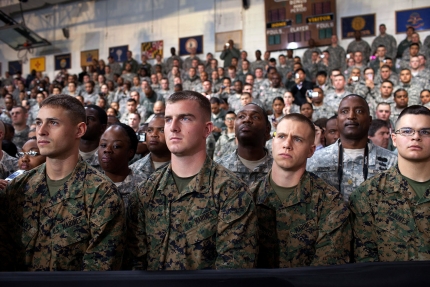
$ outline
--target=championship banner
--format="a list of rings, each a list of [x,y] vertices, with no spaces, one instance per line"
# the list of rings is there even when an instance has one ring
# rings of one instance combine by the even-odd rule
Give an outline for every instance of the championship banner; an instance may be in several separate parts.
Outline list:
[[[71,54],[69,53],[69,54],[54,55],[55,68],[55,70],[67,69],[71,69]]]
[[[203,35],[199,35],[201,36],[195,36],[179,38],[179,54],[180,56],[185,55],[189,55],[192,50],[194,49],[196,50],[196,54],[202,54],[203,52]]]
[[[141,45],[141,55],[146,55],[148,59],[155,59],[156,55],[160,55],[162,59],[163,57],[163,40],[158,41],[144,42]]]
[[[128,45],[123,45],[125,46],[110,47],[109,50],[109,56],[113,57],[113,60],[114,58],[116,62],[123,62],[127,61],[127,57]]]
[[[93,60],[98,60],[99,58],[99,51],[100,50],[96,49],[95,50],[81,51],[81,56],[80,63],[81,61],[81,66],[86,66],[93,65]]]
[[[354,38],[355,31],[361,31],[362,37],[375,36],[376,14],[365,14],[367,15],[362,15],[347,17],[342,17],[341,19],[342,39]]]
[[[396,20],[395,19],[396,27],[396,34],[401,33],[406,33],[408,27],[412,26],[417,31],[421,31],[430,30],[430,7],[425,7],[423,8],[397,11],[395,12]]]
[[[30,59],[30,73],[33,69],[34,70],[37,72],[44,72],[45,70],[45,57],[36,57],[38,58],[34,58]]]

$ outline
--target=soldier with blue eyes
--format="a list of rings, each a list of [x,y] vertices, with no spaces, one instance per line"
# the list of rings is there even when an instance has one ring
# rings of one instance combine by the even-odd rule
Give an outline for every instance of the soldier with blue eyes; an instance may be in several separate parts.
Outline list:
[[[354,257],[356,262],[393,261],[430,260],[430,172],[430,112],[426,107],[414,105],[403,110],[396,123],[395,132],[391,135],[394,145],[398,151],[398,164],[388,170],[377,175],[361,184],[359,188],[353,192],[350,199],[351,217],[351,222],[353,229],[353,241]]]
[[[397,161],[397,156],[390,151],[375,145],[368,139],[368,132],[372,119],[369,113],[369,106],[365,99],[360,96],[355,94],[351,94],[342,99],[338,108],[337,124],[340,138],[333,144],[323,149],[317,151],[307,163],[307,170],[313,172],[340,191],[345,201],[348,201],[350,195],[361,183],[375,175],[392,167]]]
[[[257,208],[259,231],[259,250],[257,268],[283,268],[343,264],[349,262],[349,256],[351,236],[351,230],[348,218],[349,212],[347,204],[337,190],[312,173],[306,171],[306,162],[315,152],[315,127],[311,121],[302,114],[288,114],[279,121],[272,143],[273,163],[269,172],[263,179],[255,183],[251,188]]]

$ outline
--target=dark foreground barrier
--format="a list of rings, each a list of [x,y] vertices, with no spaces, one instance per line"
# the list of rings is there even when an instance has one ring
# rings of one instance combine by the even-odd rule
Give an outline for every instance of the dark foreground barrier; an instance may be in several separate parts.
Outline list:
[[[12,286],[17,287],[23,286],[40,287],[93,287],[99,286],[108,287],[132,287],[136,286],[143,287],[155,286],[160,287],[210,287],[214,286],[231,287],[250,287],[254,286],[263,287],[315,286],[345,286],[349,287],[358,286],[374,287],[393,286],[430,286],[430,260],[420,262],[380,263],[353,264],[328,267],[315,267],[284,269],[227,270],[223,271],[212,270],[200,271],[184,271],[154,272],[132,271],[97,272],[30,272],[0,273],[0,287]]]

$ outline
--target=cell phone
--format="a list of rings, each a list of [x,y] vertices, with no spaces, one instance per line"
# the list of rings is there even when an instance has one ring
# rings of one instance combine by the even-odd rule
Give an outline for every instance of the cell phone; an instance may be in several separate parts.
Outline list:
[[[228,43],[225,44],[228,48],[230,44]]]
[[[276,122],[276,118],[273,117],[271,120],[272,122]]]
[[[386,59],[385,60],[384,58],[383,63],[386,63]]]
[[[318,97],[318,92],[313,92],[313,90],[307,90],[306,95],[307,97],[311,99],[314,98]]]
[[[324,58],[325,56],[326,55],[322,54],[321,53],[320,58]]]
[[[369,80],[373,80],[373,75],[371,74],[367,74],[369,75],[366,75]]]
[[[351,78],[354,82],[358,81],[358,77],[356,76],[352,76]]]
[[[145,142],[146,140],[146,133],[136,133],[137,137],[138,135],[139,142]]]
[[[295,76],[296,80],[297,79],[300,77],[298,73],[296,73]]]
[[[8,181],[12,181],[13,179],[26,172],[25,170],[18,170],[16,171],[10,175],[4,180]]]
[[[346,57],[348,60],[350,58],[350,54],[347,54]]]

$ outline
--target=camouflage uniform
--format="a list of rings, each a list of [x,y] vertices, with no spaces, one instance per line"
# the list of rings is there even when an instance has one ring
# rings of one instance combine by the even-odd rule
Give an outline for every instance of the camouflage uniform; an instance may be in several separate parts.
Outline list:
[[[221,135],[217,141],[215,145],[214,156],[214,160],[217,160],[223,157],[224,155],[229,154],[235,151],[237,147],[235,134],[234,133],[231,137],[227,134],[227,130],[224,130]]]
[[[396,165],[387,171],[379,174],[361,184],[359,188],[353,192],[350,199],[351,217],[351,222],[353,229],[353,243],[355,261],[360,262],[430,260],[430,237],[429,231],[430,189],[425,192],[423,198],[419,199],[414,191],[400,173]]]
[[[371,48],[371,54],[374,55],[379,45],[384,45],[386,49],[386,56],[389,57],[394,60],[396,58],[397,50],[397,42],[395,38],[391,35],[387,34],[383,35],[380,35],[375,38],[372,43]]]
[[[420,71],[419,71],[417,75],[415,76],[413,76],[413,80],[421,85],[421,87],[425,87],[429,82],[430,78],[430,70],[428,69],[424,69]]]
[[[396,122],[400,114],[404,109],[399,109],[395,106],[391,108],[390,120],[394,123]]]
[[[183,90],[187,90],[196,91],[196,87],[200,84],[201,84],[201,82],[199,78],[195,76],[195,77],[191,79],[189,78],[183,82]]]
[[[286,89],[284,88],[279,87],[279,88],[270,87],[266,89],[265,89],[262,96],[264,98],[259,98],[263,101],[264,107],[267,110],[272,110],[272,106],[273,100],[277,97],[281,97],[281,99],[286,91]]]
[[[28,134],[30,129],[29,126],[27,126],[21,131],[19,131],[15,130],[15,133],[13,138],[12,141],[16,146],[19,152],[20,149],[21,151],[22,146],[27,142],[28,138]]]
[[[0,196],[0,234],[2,246],[11,246],[10,255],[2,253],[4,259],[0,263],[3,270],[24,271],[97,270],[114,270],[120,267],[124,248],[125,222],[124,206],[115,185],[94,169],[87,164],[80,158],[71,176],[57,194],[51,197],[48,188],[46,180],[46,163],[29,171],[13,180]]]
[[[261,68],[263,71],[264,73],[265,69],[265,66],[268,65],[268,61],[262,60],[257,60],[253,62],[252,62],[250,66],[253,73],[255,74],[255,70],[258,68]]]
[[[238,156],[237,149],[233,153],[227,154],[216,162],[225,167],[234,173],[238,177],[250,186],[255,182],[257,182],[264,178],[272,167],[273,159],[267,149],[266,151],[266,158],[265,162],[264,162],[259,165],[253,170],[248,169],[241,161]]]
[[[192,66],[192,62],[195,58],[200,64],[202,62],[198,56],[193,56],[195,57],[190,56],[186,58],[183,63],[182,66],[185,71],[188,72],[188,71]]]
[[[401,88],[405,89],[408,93],[408,106],[415,105],[420,105],[421,103],[420,94],[422,90],[422,88],[419,83],[417,83],[413,78],[409,84],[405,84],[401,82],[399,82],[399,84],[393,88],[393,93],[400,88]]]
[[[82,95],[84,99],[84,103],[91,102],[91,104],[97,104],[98,95],[95,91],[91,94],[86,93],[88,92],[83,92]]]
[[[11,119],[5,112],[1,112],[0,116],[0,120],[4,123],[12,124],[12,120]]]
[[[143,178],[142,182],[143,181],[147,179],[150,175],[156,171],[154,167],[153,161],[151,157],[151,152],[144,157],[131,165],[129,167],[137,177],[137,175]],[[158,168],[157,170],[167,165],[167,163]]]
[[[387,79],[390,80],[393,84],[394,86],[398,84],[399,80],[399,76],[396,74],[392,72],[389,78]],[[374,79],[374,82],[375,86],[380,87],[380,84],[381,86],[383,80],[382,79],[380,73],[377,73]]]
[[[127,212],[127,235],[128,249],[132,255],[134,268],[152,270],[185,270],[208,269],[241,268],[252,268],[255,264],[257,248],[257,216],[254,203],[247,186],[230,172],[207,157],[202,168],[183,191],[179,193],[173,178],[171,165],[155,172],[139,189],[130,195],[130,205]]]
[[[161,101],[165,102],[169,98],[171,94],[172,94],[174,93],[170,90],[161,90],[157,91],[158,100]]]
[[[313,48],[308,48],[304,53],[302,59],[302,65],[306,67],[310,65],[312,61],[312,54],[314,51],[318,53],[319,54],[321,54],[321,50],[319,48],[315,47]]]
[[[396,104],[393,96],[391,96],[387,98],[383,98],[381,95],[379,90],[371,94],[371,97],[369,97],[365,100],[368,102],[370,111],[370,115],[373,117],[374,115],[376,118],[376,109],[378,104],[381,103],[386,103],[390,104],[391,112],[393,112],[394,107],[395,109]]]
[[[319,107],[313,106],[313,111],[312,120],[315,121],[321,118],[327,118],[327,119],[336,114],[337,114],[337,109],[335,109],[331,106],[327,105],[328,104],[323,103],[323,105]]]
[[[130,170],[130,172],[126,178],[122,182],[118,183],[116,183],[117,187],[125,206],[125,208],[127,208],[129,204],[129,197],[131,193],[132,192],[138,189],[138,187],[146,178],[139,174],[134,174],[132,170]]]
[[[351,93],[345,89],[345,91],[341,94],[337,94],[335,91],[327,93],[324,98],[324,103],[329,106],[331,106],[335,109],[337,110],[342,99],[348,95],[352,94]]]
[[[149,98],[144,95],[143,96],[143,100],[141,106],[142,110],[145,111],[145,116],[141,118],[143,119],[141,120],[147,120],[149,116],[153,114],[153,109],[154,105],[157,100],[157,96],[155,92],[152,96],[152,97]]]
[[[369,44],[365,40],[361,39],[360,41],[353,40],[348,46],[347,49],[347,53],[356,52],[361,52],[363,56],[363,62],[366,63],[369,61],[371,53],[371,49]]]
[[[101,166],[100,165],[98,158],[98,148],[93,155],[89,158],[85,160],[86,162],[94,168],[103,173],[104,172]]]
[[[3,155],[0,161],[0,162],[4,167],[6,171],[5,176],[6,177],[13,173],[14,172],[18,169],[18,159],[14,157],[11,156],[4,151],[3,150]]]
[[[370,91],[369,87],[366,86],[365,82],[359,81],[355,82],[350,83],[352,84],[347,84],[345,88],[347,90],[352,94],[357,94],[361,96],[366,99]]]
[[[349,263],[349,257],[351,237],[351,230],[348,218],[349,212],[347,204],[343,200],[341,194],[335,189],[312,173],[304,172],[298,185],[285,202],[280,200],[270,183],[269,175],[251,187],[257,209],[259,228],[259,250],[257,268],[286,268],[306,266],[331,265]]]
[[[339,69],[341,70],[345,68],[346,66],[346,62],[345,64],[346,58],[346,53],[344,48],[338,45],[335,47],[329,46],[327,49],[330,55],[330,57],[333,67],[333,69]]]
[[[338,169],[339,139],[337,142],[320,150],[316,151],[314,155],[307,161],[307,166],[306,170],[313,172],[334,187],[339,188]],[[345,201],[348,201],[350,194],[364,181],[363,174],[363,164],[364,156],[360,156],[353,160],[347,157],[344,152],[343,174],[342,181],[340,184],[340,191],[342,194]],[[397,163],[397,155],[388,150],[375,145],[369,140],[368,145],[369,152],[368,159],[368,174],[367,179],[383,171],[388,169]]]
[[[206,139],[206,151],[209,158],[213,159],[214,152],[215,148],[216,141],[214,135],[211,133]]]

